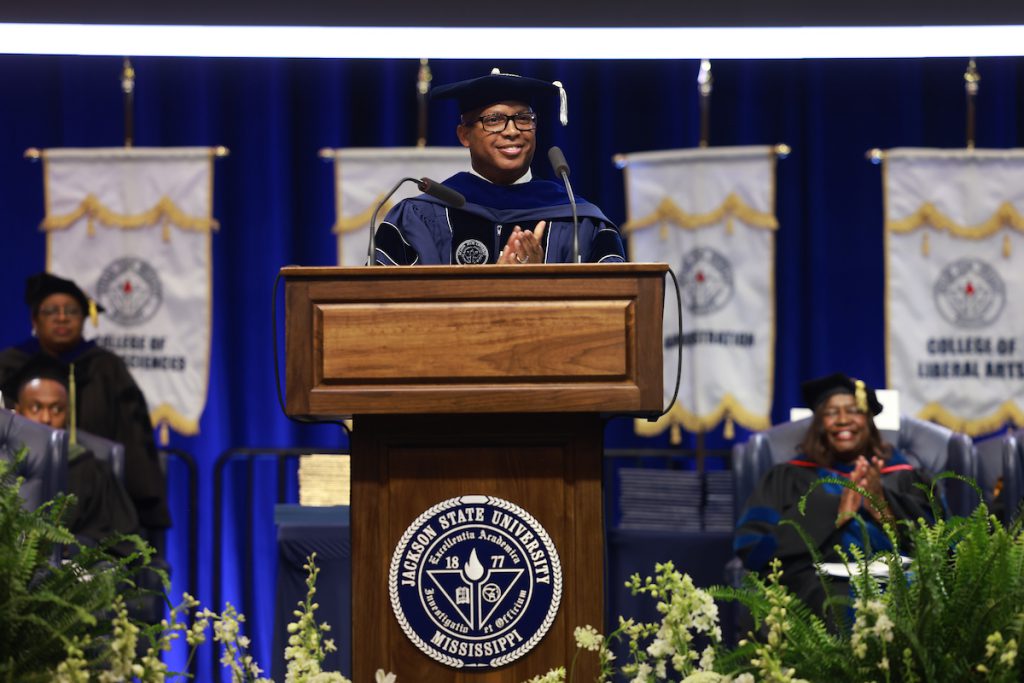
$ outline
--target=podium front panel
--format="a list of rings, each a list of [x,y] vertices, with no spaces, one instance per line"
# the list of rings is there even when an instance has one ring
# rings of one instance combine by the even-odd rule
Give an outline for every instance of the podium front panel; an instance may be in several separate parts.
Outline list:
[[[505,413],[515,410],[529,413],[576,412],[656,414],[662,411],[662,306],[665,267],[662,263],[512,267],[490,266],[458,267],[286,268],[287,330],[286,410],[291,415],[329,417],[369,414]]]
[[[603,627],[603,525],[601,501],[601,421],[594,415],[511,415],[458,416],[356,416],[352,441],[353,473],[352,514],[353,583],[353,680],[370,680],[377,667],[396,672],[399,681],[436,682],[518,683],[558,666],[568,666],[576,652],[573,629],[586,624]],[[506,667],[488,671],[459,670],[437,662],[415,646],[399,624],[389,602],[389,565],[399,539],[419,515],[443,500],[468,495],[494,496],[509,501],[533,516],[549,535],[557,551],[563,584],[559,612],[547,633],[533,649]],[[597,673],[595,657],[580,657],[577,680],[593,680]]]

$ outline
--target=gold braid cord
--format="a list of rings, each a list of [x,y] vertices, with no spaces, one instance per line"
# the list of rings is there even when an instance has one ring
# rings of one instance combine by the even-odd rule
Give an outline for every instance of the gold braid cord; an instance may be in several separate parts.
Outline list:
[[[724,419],[732,420],[751,431],[762,431],[771,427],[770,417],[766,415],[757,415],[744,408],[732,394],[726,394],[715,409],[703,416],[699,416],[686,410],[676,401],[667,413],[654,422],[650,422],[644,419],[635,419],[634,428],[636,435],[644,437],[654,437],[660,435],[667,429],[671,429],[671,443],[676,444],[681,443],[680,427],[690,432],[707,432],[713,429]]]
[[[1024,411],[1011,399],[1002,404],[992,415],[975,419],[968,419],[956,416],[938,403],[932,402],[924,406],[918,413],[919,418],[935,422],[973,437],[993,432],[1001,428],[1009,422],[1013,423],[1018,426],[1024,425]]]
[[[374,209],[385,196],[379,195],[366,210],[356,215],[345,217],[340,215],[336,222],[332,228],[332,234],[340,235],[346,233],[362,229],[367,227],[373,215]],[[392,204],[388,201],[381,209],[380,214],[386,216],[387,212],[392,208]]]
[[[210,217],[194,217],[187,214],[165,195],[149,210],[136,214],[120,214],[103,205],[94,194],[88,194],[73,212],[62,215],[47,215],[40,226],[43,231],[65,230],[84,217],[88,218],[87,231],[88,236],[95,236],[95,221],[109,227],[123,229],[136,229],[163,223],[163,238],[166,242],[170,237],[169,229],[172,224],[183,230],[198,232],[207,232],[219,229],[219,221]]]
[[[168,425],[181,435],[192,436],[199,434],[199,425],[197,420],[190,419],[185,417],[169,404],[164,403],[151,410],[150,413],[151,420],[154,426],[162,424]]]
[[[696,229],[713,225],[736,218],[754,228],[778,230],[778,220],[772,213],[758,211],[749,206],[736,193],[730,193],[718,208],[706,213],[691,214],[681,209],[670,197],[663,198],[654,212],[638,219],[627,221],[623,227],[625,232],[643,229],[659,223],[671,223],[683,229]]]
[[[886,230],[893,233],[908,233],[924,226],[930,226],[939,230],[944,230],[957,237],[968,239],[983,239],[991,236],[1004,227],[1008,227],[1024,233],[1024,216],[1009,202],[1003,202],[986,221],[972,226],[959,224],[937,209],[933,203],[926,202],[914,213],[904,218],[886,220]]]

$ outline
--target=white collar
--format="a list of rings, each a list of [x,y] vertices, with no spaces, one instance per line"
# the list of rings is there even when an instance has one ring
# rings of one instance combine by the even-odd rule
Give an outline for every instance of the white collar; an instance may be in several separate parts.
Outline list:
[[[513,185],[526,183],[532,181],[532,171],[528,166],[526,173],[514,182]],[[471,166],[469,170],[470,173],[492,184],[495,184],[480,174]]]

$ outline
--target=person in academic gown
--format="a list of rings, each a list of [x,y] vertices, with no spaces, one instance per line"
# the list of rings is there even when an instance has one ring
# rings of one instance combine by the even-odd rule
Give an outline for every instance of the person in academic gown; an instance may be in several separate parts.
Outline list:
[[[873,551],[893,549],[881,526],[885,520],[931,519],[933,515],[927,494],[914,484],[931,484],[928,477],[882,440],[872,418],[883,409],[874,392],[862,382],[838,373],[804,383],[802,388],[807,405],[815,410],[799,454],[788,462],[776,465],[765,474],[747,503],[735,533],[734,548],[748,569],[764,573],[775,556],[782,561],[782,582],[810,607],[822,614],[827,594],[818,578],[807,543],[791,525],[780,524],[786,519],[801,527],[825,563],[842,561],[834,546],[865,548],[865,538]],[[883,507],[879,510],[857,491],[832,483],[820,485],[807,497],[806,514],[799,513],[798,504],[814,482],[825,477],[845,477],[872,494]],[[848,592],[848,585],[838,580],[832,585],[835,591]]]
[[[74,494],[76,501],[65,520],[67,527],[83,544],[97,545],[113,535],[139,533],[139,523],[134,504],[108,463],[98,460],[93,453],[78,443],[72,434],[68,457],[68,492]],[[70,404],[68,388],[69,367],[44,352],[30,358],[3,386],[3,393],[14,398],[14,411],[33,421],[58,429],[68,429]],[[131,552],[134,546],[124,548],[122,552]]]
[[[33,337],[19,344],[0,351],[0,384],[4,384],[35,355],[43,353],[73,367],[77,393],[76,423],[80,429],[125,445],[125,486],[134,504],[143,531],[152,537],[170,526],[171,520],[166,501],[166,483],[159,462],[146,400],[119,356],[82,337],[86,315],[94,316],[102,310],[72,281],[45,272],[27,278],[25,301],[30,306]]]
[[[389,212],[375,233],[376,262],[384,265],[493,264],[511,265],[572,262],[574,232],[570,200],[562,182],[533,179],[530,167],[535,151],[539,116],[533,107],[538,98],[553,97],[561,92],[561,86],[530,78],[496,72],[487,76],[437,87],[431,93],[432,99],[455,98],[462,113],[456,131],[460,143],[470,150],[471,169],[444,180],[442,184],[462,194],[467,202],[460,208],[449,207],[443,200],[425,194],[402,201]],[[596,205],[577,197],[580,260],[584,262],[623,262],[624,248],[617,228]]]

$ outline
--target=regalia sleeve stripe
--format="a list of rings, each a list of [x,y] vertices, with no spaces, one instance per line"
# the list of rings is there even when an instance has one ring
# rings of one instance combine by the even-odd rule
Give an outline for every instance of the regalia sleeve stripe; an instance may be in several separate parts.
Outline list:
[[[736,525],[740,527],[752,522],[759,522],[771,524],[778,524],[780,517],[779,512],[773,508],[767,507],[760,506],[750,508],[746,510]]]
[[[749,535],[737,536],[733,544],[734,552],[739,553],[745,550],[743,562],[748,569],[759,570],[774,556],[777,546],[777,540],[772,535],[762,535],[753,534]]]

